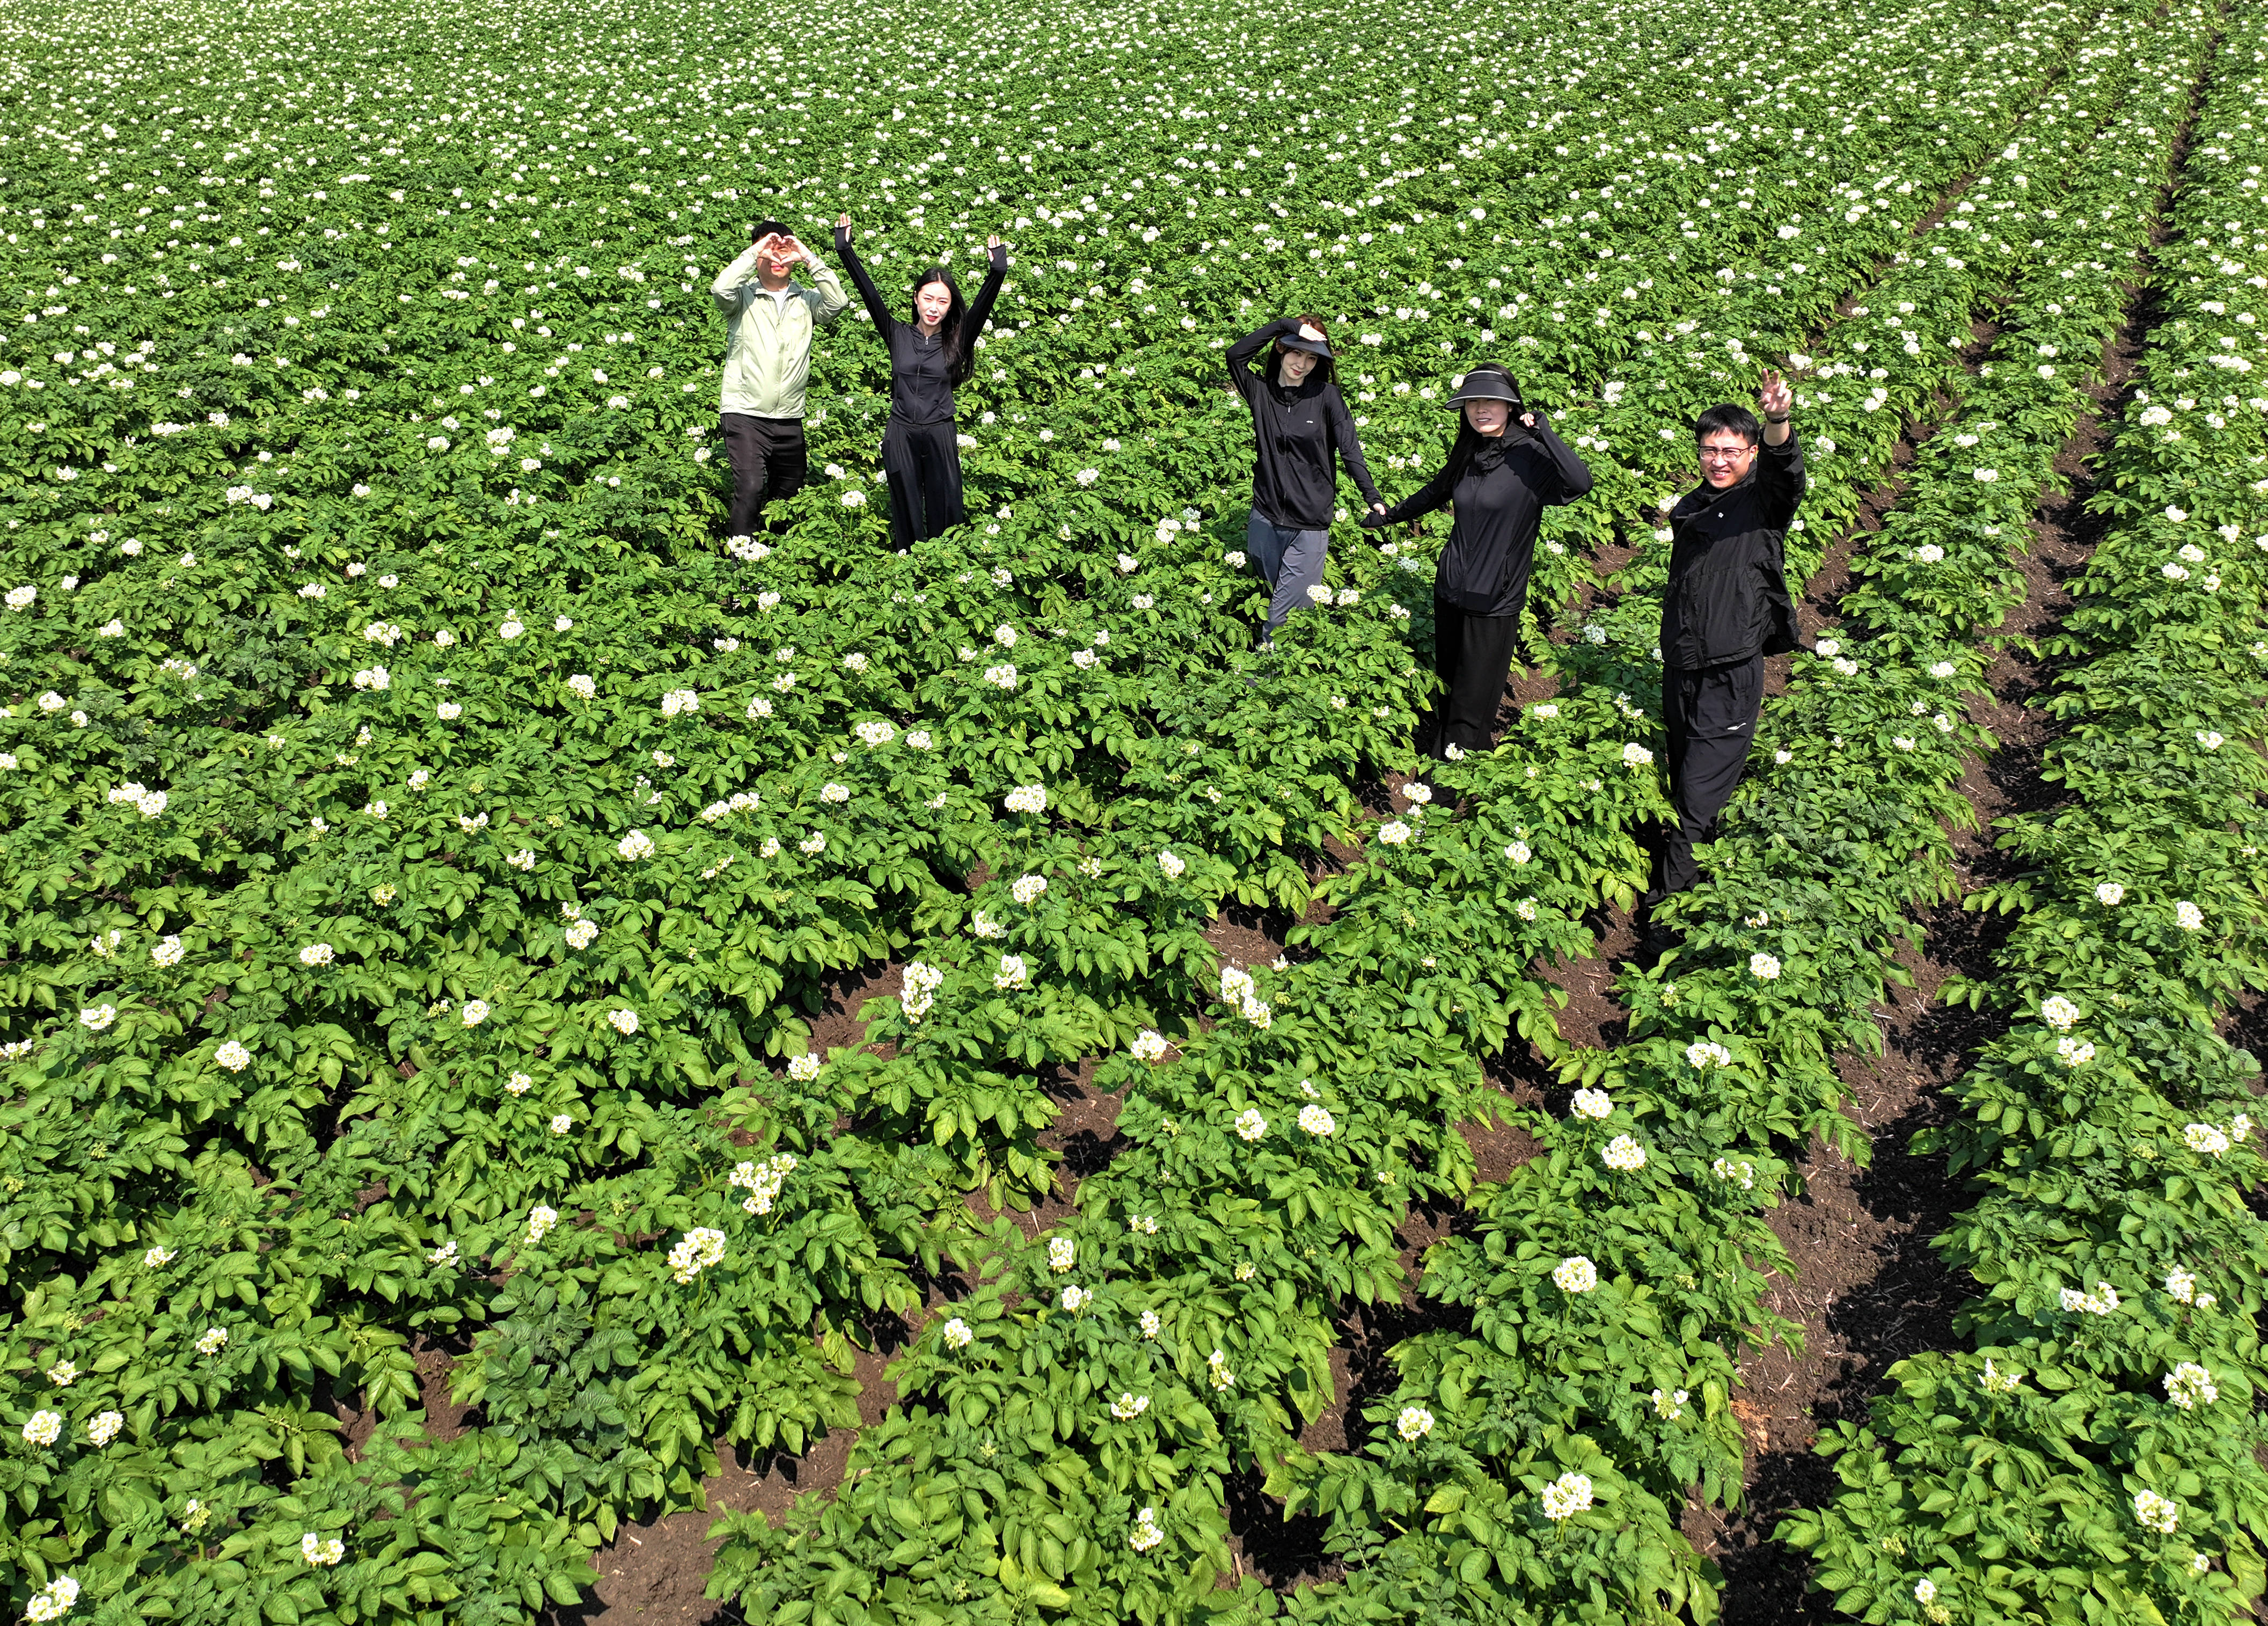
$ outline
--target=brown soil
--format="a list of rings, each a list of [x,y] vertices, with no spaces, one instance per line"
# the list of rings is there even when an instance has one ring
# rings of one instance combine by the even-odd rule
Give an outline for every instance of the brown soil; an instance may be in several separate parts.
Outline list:
[[[1937,1120],[1938,1093],[1999,1028],[1994,1018],[1935,1009],[1933,995],[1948,975],[1986,972],[1998,942],[1992,925],[1948,905],[1923,914],[1930,951],[1907,965],[1916,981],[1881,1012],[1885,1054],[1840,1061],[1855,1117],[1875,1144],[1871,1167],[1862,1171],[1816,1142],[1804,1160],[1805,1193],[1771,1216],[1800,1273],[1767,1293],[1769,1307],[1805,1325],[1805,1356],[1778,1347],[1750,1354],[1734,1408],[1749,1437],[1746,1507],[1729,1517],[1693,1505],[1683,1520],[1688,1537],[1726,1568],[1726,1625],[1831,1619],[1822,1598],[1805,1595],[1803,1566],[1767,1538],[1785,1511],[1832,1498],[1834,1477],[1809,1448],[1822,1422],[1863,1417],[1888,1365],[1909,1355],[1953,1343],[1948,1316],[1963,1294],[1926,1248],[1958,1205],[1935,1163],[1904,1151],[1912,1135]],[[827,1436],[799,1457],[776,1453],[754,1471],[720,1444],[720,1471],[703,1484],[708,1505],[628,1528],[593,1559],[602,1576],[592,1599],[549,1615],[561,1626],[738,1620],[737,1608],[702,1596],[714,1554],[706,1533],[718,1511],[757,1509],[777,1522],[799,1497],[839,1486],[858,1430]],[[2003,743],[1990,764],[1972,764],[1963,781],[1987,832],[1960,832],[1955,843],[1963,889],[1992,873],[1989,821],[2041,800],[2036,773],[2045,723],[2023,706],[2051,674],[2007,642],[2054,621],[2068,601],[2060,584],[2084,565],[2098,528],[2082,511],[2093,428],[2077,436],[2056,466],[2076,480],[2073,497],[2043,505],[2026,573],[2031,592],[2011,616],[1988,678],[1996,701],[1974,713]],[[1404,1338],[1460,1319],[1416,1296],[1424,1249],[1454,1231],[1462,1213],[1418,1213],[1395,1232],[1409,1282],[1400,1304],[1348,1307],[1330,1356],[1335,1399],[1300,1435],[1307,1450],[1360,1450],[1369,1438],[1361,1410],[1396,1381],[1388,1351]],[[1227,1482],[1233,1576],[1256,1573],[1278,1588],[1340,1578],[1344,1566],[1322,1550],[1324,1521],[1311,1515],[1288,1520],[1251,1467]],[[1060,1115],[1039,1140],[1064,1159],[1049,1199],[1012,1217],[1030,1236],[1071,1214],[1079,1183],[1116,1155],[1122,1095],[1093,1089],[1094,1061],[1046,1083]],[[1627,911],[1602,911],[1594,956],[1539,968],[1570,996],[1559,1028],[1571,1046],[1604,1049],[1622,1041],[1626,1016],[1610,996],[1616,965],[1636,945]],[[1850,551],[1897,500],[1911,438],[1896,454],[1893,473],[1815,573],[1798,613],[1805,633],[1824,631],[1847,579]],[[814,1053],[864,1043],[863,1001],[896,991],[901,967],[895,963],[840,982],[811,1029]],[[1284,954],[1287,916],[1232,907],[1204,934],[1226,965],[1266,967]],[[1535,1150],[1524,1130],[1498,1124],[1462,1127],[1484,1182],[1500,1181]],[[1490,1082],[1516,1100],[1541,1107],[1557,1078],[1532,1046],[1519,1045],[1488,1065]],[[447,1355],[420,1353],[421,1389],[438,1430],[459,1431],[466,1409],[446,1401]],[[897,1397],[881,1354],[859,1356],[861,1422],[877,1423]],[[1557,693],[1557,675],[1516,671],[1498,717],[1500,731],[1524,705]],[[2105,401],[2123,389],[2139,349],[2139,321],[2114,345]],[[1380,817],[1406,809],[1397,777],[1363,800]],[[1597,577],[1609,580],[1638,550],[1618,545],[1597,551]],[[1911,230],[1925,231],[1968,187],[1964,177]],[[1769,662],[1768,692],[1785,690],[1789,659]],[[2268,1000],[2231,1020],[2268,1028]],[[1327,868],[1359,861],[1359,852],[1332,842]],[[1587,586],[1568,609],[1578,619],[1598,591]],[[1978,323],[1970,358],[1990,343],[1993,329]]]
[[[1865,1421],[1891,1364],[1923,1350],[1956,1347],[1949,1319],[1969,1287],[1944,1269],[1927,1247],[1967,1201],[1945,1178],[1941,1161],[1906,1151],[1914,1135],[1946,1119],[1943,1088],[1967,1070],[1981,1046],[2007,1031],[1999,1015],[1938,1007],[1933,995],[1949,977],[1990,978],[2009,923],[1962,911],[1957,900],[1920,913],[1926,952],[1900,957],[1915,981],[1877,1011],[1884,1053],[1837,1059],[1854,1117],[1873,1143],[1872,1164],[1862,1170],[1815,1140],[1801,1164],[1804,1192],[1768,1216],[1799,1273],[1767,1291],[1768,1307],[1804,1325],[1805,1350],[1797,1357],[1782,1346],[1754,1352],[1742,1364],[1747,1393],[1735,1409],[1749,1438],[1746,1506],[1730,1515],[1690,1504],[1683,1523],[1690,1539],[1726,1570],[1723,1621],[1732,1626],[1836,1619],[1825,1594],[1807,1593],[1807,1565],[1769,1537],[1786,1512],[1830,1502],[1841,1489],[1828,1463],[1812,1452],[1820,1428],[1834,1421]],[[2072,492],[2043,501],[2023,566],[2028,595],[1991,640],[1990,702],[1973,704],[1971,716],[2001,742],[1990,759],[1971,761],[1960,786],[1979,817],[1978,829],[1954,832],[1956,874],[1964,894],[2002,876],[2008,861],[1992,848],[1992,820],[2051,804],[2058,794],[2038,778],[2042,752],[2054,733],[2053,721],[2028,705],[2054,680],[2054,669],[2020,646],[2055,625],[2071,603],[2065,584],[2085,568],[2103,522],[2084,512],[2102,430],[2088,422],[2055,460]],[[2108,381],[2094,393],[2102,407],[2120,397],[2134,368],[2146,320],[2137,310],[2106,353]],[[1805,599],[1808,616],[1831,613],[1833,582],[1823,571]]]

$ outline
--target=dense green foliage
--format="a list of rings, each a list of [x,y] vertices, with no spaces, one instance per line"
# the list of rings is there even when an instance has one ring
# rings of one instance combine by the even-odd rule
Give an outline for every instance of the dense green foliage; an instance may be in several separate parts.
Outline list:
[[[2013,1028],[1955,1088],[1962,1117],[1922,1137],[1979,1195],[1936,1245],[1980,1290],[1958,1319],[1975,1348],[1902,1363],[1869,1428],[1842,1424],[1827,1440],[1846,1490],[1830,1508],[1791,1520],[1782,1534],[1814,1552],[1843,1609],[1869,1620],[2223,1619],[2248,1609],[2261,1592],[2268,1489],[2253,1398],[2265,1378],[2257,1327],[2268,1237],[2243,1195],[2259,1181],[2256,1060],[2214,1031],[2232,999],[2268,978],[2259,875],[2264,595],[2263,401],[2250,379],[2268,225],[2245,159],[2261,156],[2268,41],[2256,18],[2229,17],[2149,288],[2159,313],[2095,501],[2110,522],[2051,647],[2072,669],[2043,705],[2066,725],[2045,771],[2071,797],[2056,813],[2009,818],[1999,840],[2023,866],[2016,879],[1970,894],[1970,906],[2017,917],[1992,979],[1948,993],[2009,1015]],[[2173,89],[2127,115],[2134,173],[2161,178],[2187,94]],[[2027,322],[2025,338],[2088,343],[2084,303],[2051,287],[2073,329]],[[2102,214],[2134,253],[2148,228]]]
[[[1788,1151],[1815,1131],[1857,1146],[1829,1056],[1865,1042],[1911,904],[1943,893],[1977,639],[2011,596],[2021,525],[2076,415],[2215,24],[2197,12],[1883,4],[1738,17],[1683,2],[1563,17],[1409,7],[1339,13],[987,11],[946,43],[887,12],[766,41],[719,7],[549,8],[508,18],[350,8],[18,18],[4,255],[26,305],[1,361],[0,894],[6,905],[0,1551],[17,1605],[107,1620],[515,1621],[576,1597],[621,1520],[697,1504],[718,1446],[792,1452],[857,1419],[851,1356],[895,1314],[920,1327],[842,1491],[784,1522],[728,1517],[714,1587],[756,1620],[1709,1619],[1718,1578],[1676,1527],[1685,1497],[1737,1497],[1742,1444],[1727,1409],[1742,1344],[1794,1334],[1760,1304]],[[1643,883],[1638,827],[1659,814],[1656,512],[1689,479],[1687,424],[1772,363],[1792,366],[1814,482],[1790,567],[1808,573],[1938,396],[1956,403],[1900,517],[1865,551],[1844,648],[1802,658],[1671,965],[1627,983],[1633,1039],[1609,1055],[1565,1055],[1540,961],[1592,950],[1591,912]],[[1412,780],[1411,728],[1430,693],[1432,537],[1338,538],[1333,602],[1253,650],[1263,590],[1241,560],[1248,427],[1218,376],[1231,336],[1301,308],[1331,320],[1374,468],[1398,495],[1447,446],[1446,386],[1483,354],[1508,360],[1599,476],[1594,496],[1547,522],[1530,651],[1559,685],[1496,750]],[[1016,264],[961,410],[978,521],[899,556],[879,514],[880,346],[846,321],[814,357],[814,483],[777,536],[719,546],[710,276],[764,212],[811,230],[848,207],[885,272],[1005,233]],[[1343,1308],[1403,1292],[1395,1226],[1462,1200],[1475,1224],[1428,1256],[1423,1290],[1469,1324],[1412,1340],[1354,1452],[1306,1453]],[[1247,1469],[1328,1521],[1348,1578],[1288,1598],[1226,1582],[1225,1482]],[[1047,1192],[1058,1078],[1092,1059],[1126,1145],[1048,1235],[978,1219]],[[1530,1043],[1597,1095],[1547,1116],[1485,1089],[1483,1060]],[[1225,965],[1204,935],[1231,905],[1293,920],[1281,962]],[[1540,1155],[1484,1191],[1459,1124],[1515,1113]],[[876,975],[863,1049],[812,1049],[829,990]],[[475,1408],[453,1438],[423,1428],[442,1390]],[[1961,360],[1988,311],[2004,324],[1990,372]],[[2147,1041],[2222,1081],[2197,1037]],[[2250,921],[2233,867],[2213,918]],[[1560,70],[1506,83],[1498,56]]]

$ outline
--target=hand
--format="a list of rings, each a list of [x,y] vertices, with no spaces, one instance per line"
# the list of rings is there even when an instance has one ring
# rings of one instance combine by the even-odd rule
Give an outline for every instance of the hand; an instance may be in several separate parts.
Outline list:
[[[1375,506],[1358,515],[1358,523],[1363,529],[1373,529],[1381,528],[1387,524],[1387,510],[1381,506]]]
[[[1766,370],[1760,383],[1758,403],[1761,412],[1767,419],[1784,419],[1791,413],[1793,402],[1792,388],[1776,370]]]
[[[840,215],[836,223],[836,229],[847,240],[851,235],[851,218],[847,211]]]
[[[1322,342],[1324,338],[1324,334],[1310,324],[1303,322],[1297,329],[1298,336],[1312,342]]]
[[[768,233],[759,239],[752,245],[753,251],[760,256],[768,256],[780,239],[777,233]]]
[[[989,236],[987,242],[988,255],[1005,266],[1006,262],[1006,247],[996,233]]]
[[[1523,426],[1532,432],[1537,429],[1539,415],[1532,411],[1521,413],[1520,420]]]

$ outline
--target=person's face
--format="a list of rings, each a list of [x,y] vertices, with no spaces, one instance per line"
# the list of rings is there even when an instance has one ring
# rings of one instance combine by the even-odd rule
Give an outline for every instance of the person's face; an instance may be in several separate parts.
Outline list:
[[[801,245],[792,236],[771,234],[759,247],[758,270],[761,276],[776,284],[786,280],[794,267],[804,257]]]
[[[932,282],[924,285],[915,295],[916,315],[924,328],[935,328],[942,322],[951,307],[951,292],[943,282]]]
[[[1701,472],[1705,482],[1713,488],[1722,489],[1736,484],[1749,474],[1756,455],[1756,447],[1729,430],[1716,430],[1699,442],[1697,450]]]
[[[1314,371],[1320,358],[1310,352],[1286,349],[1280,353],[1279,375],[1285,386],[1298,386]]]
[[[1495,437],[1503,434],[1510,416],[1510,404],[1501,400],[1473,400],[1463,404],[1466,421],[1475,432],[1484,436]]]

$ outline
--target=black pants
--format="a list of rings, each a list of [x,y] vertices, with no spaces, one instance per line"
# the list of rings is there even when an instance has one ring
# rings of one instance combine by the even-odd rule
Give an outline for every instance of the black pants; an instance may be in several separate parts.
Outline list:
[[[753,535],[768,501],[790,499],[801,490],[807,479],[807,451],[802,420],[724,412],[719,420],[733,477],[734,492],[728,514],[727,536]]]
[[[1677,818],[1667,835],[1647,905],[1691,888],[1698,879],[1694,845],[1715,839],[1715,822],[1743,777],[1763,697],[1763,656],[1728,665],[1690,670],[1670,668],[1664,672],[1663,706],[1671,794]]]
[[[1435,598],[1435,669],[1446,690],[1437,699],[1430,754],[1444,758],[1451,743],[1466,752],[1485,752],[1492,747],[1495,721],[1519,645],[1519,615],[1487,616],[1471,613]]]
[[[903,550],[966,520],[956,419],[918,425],[906,423],[894,415],[887,420],[881,445],[881,460],[891,498],[891,527],[894,543]]]

